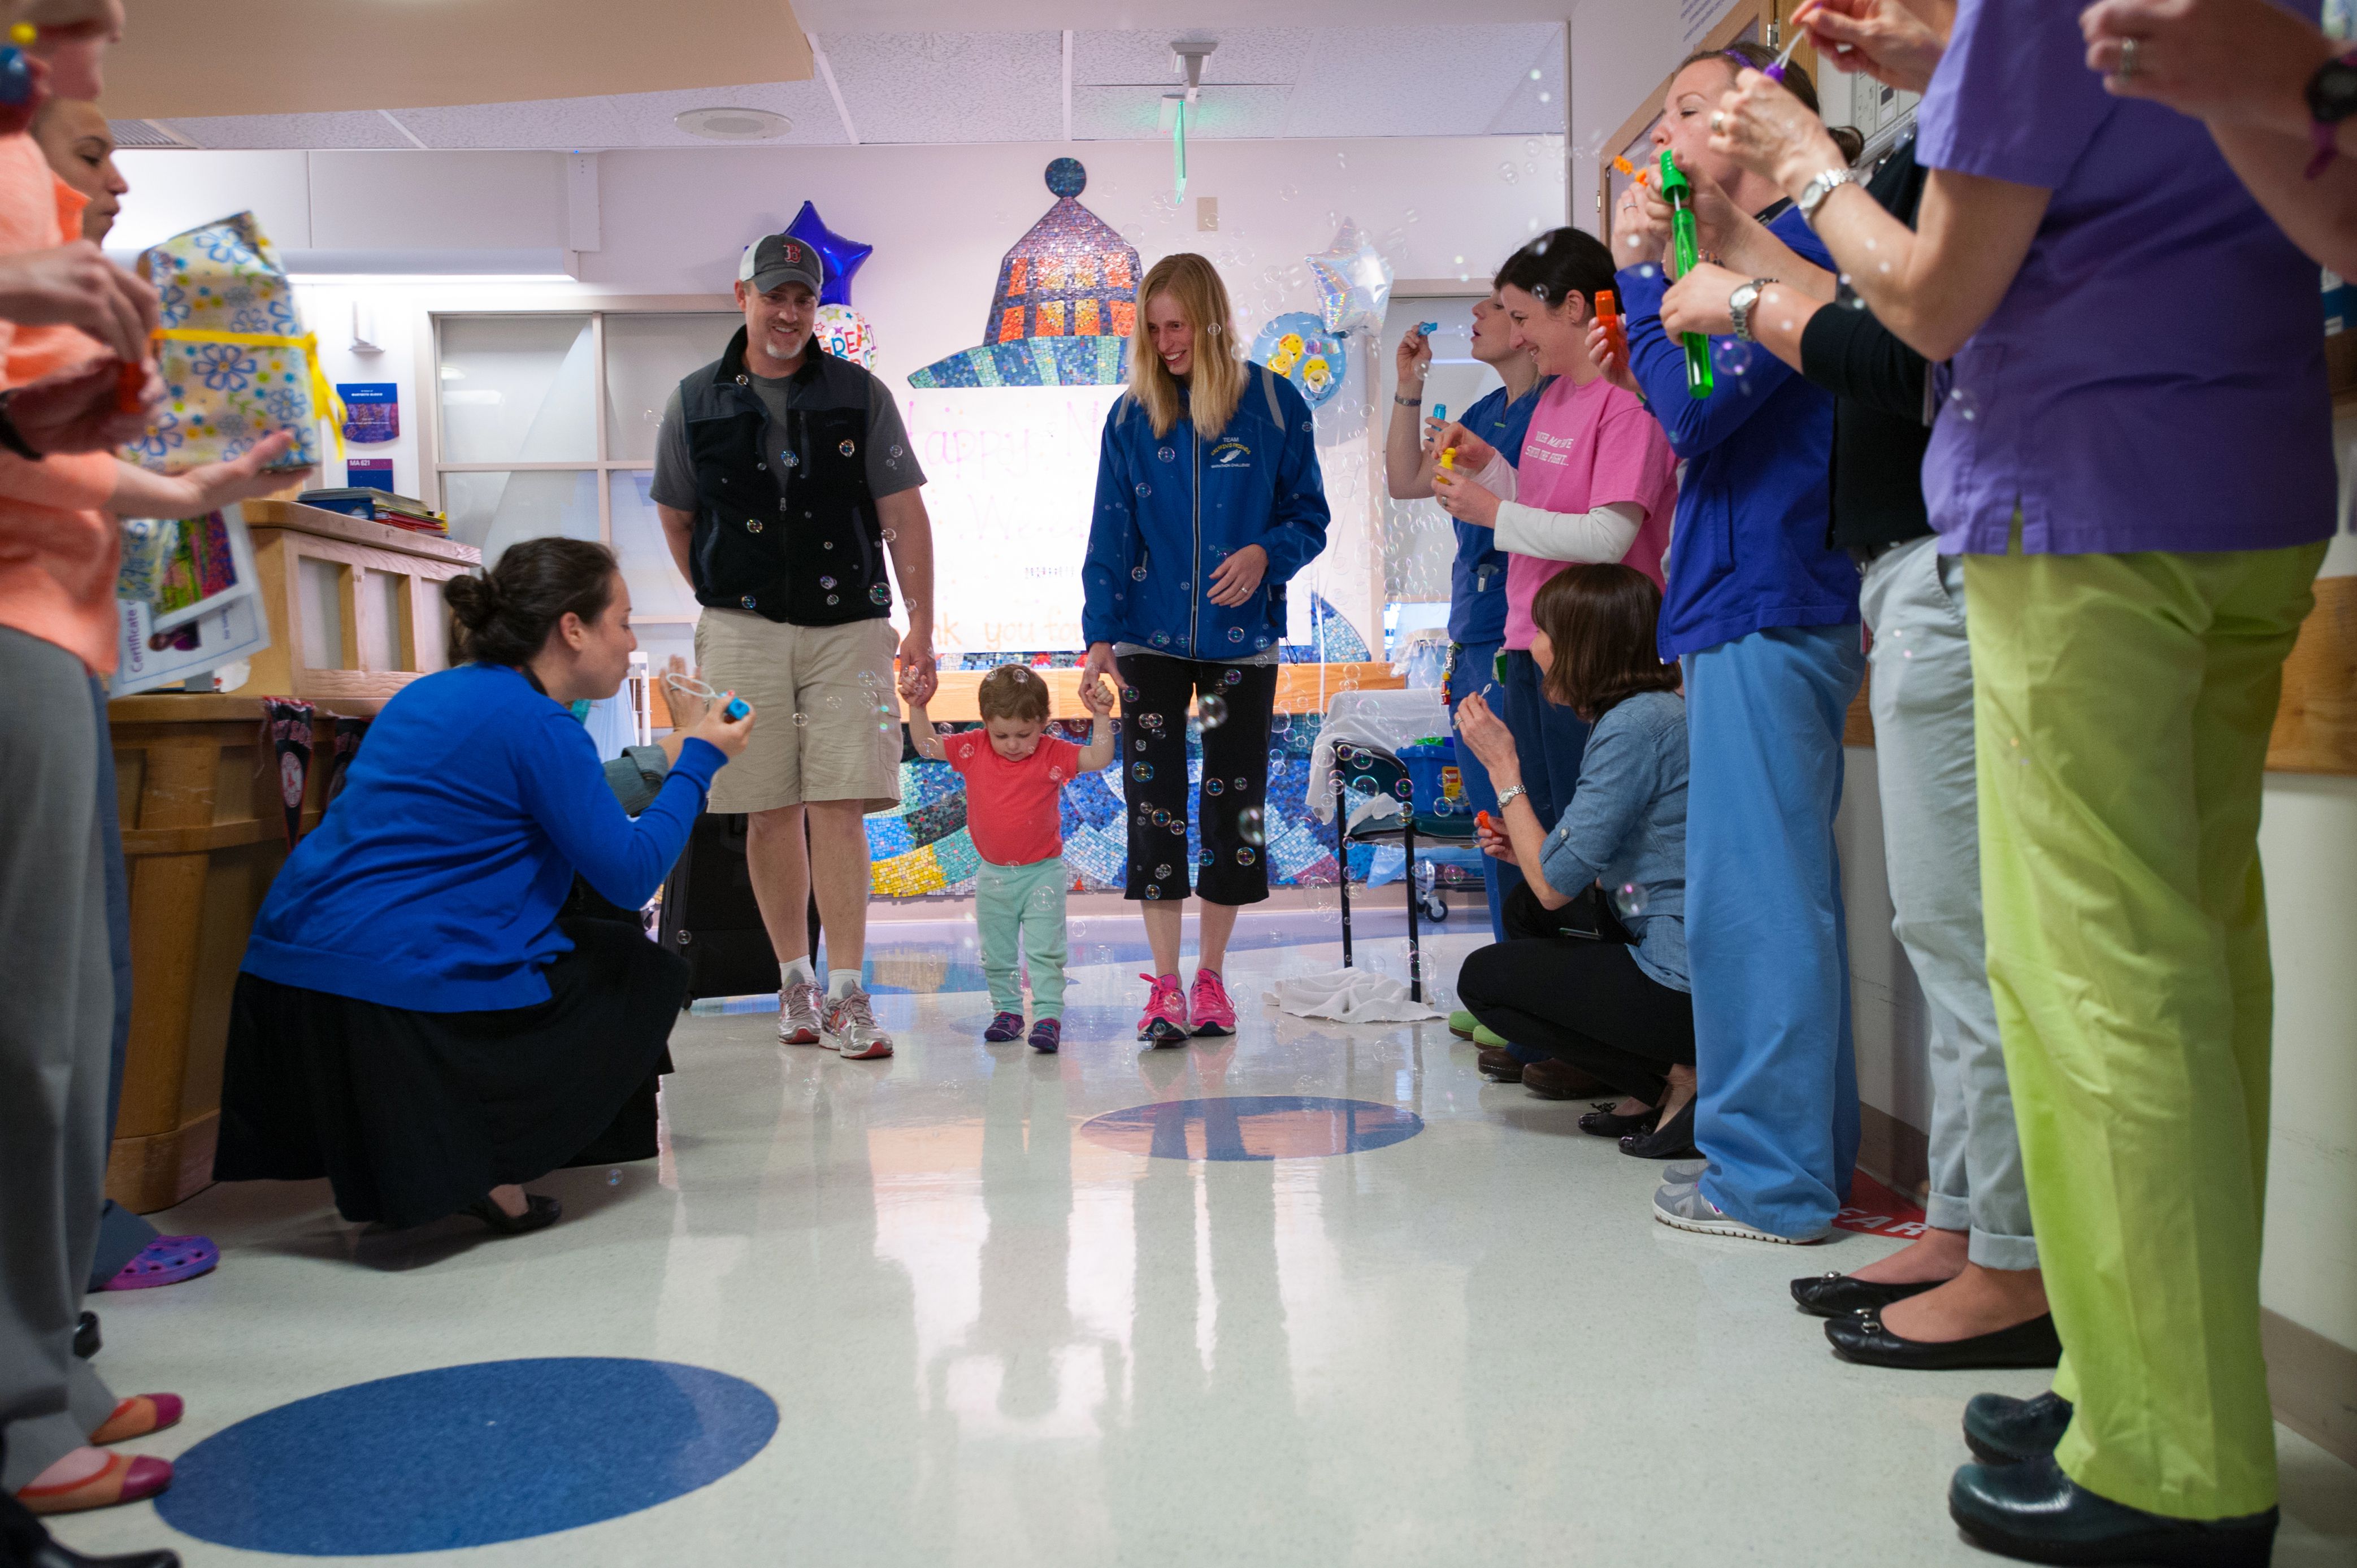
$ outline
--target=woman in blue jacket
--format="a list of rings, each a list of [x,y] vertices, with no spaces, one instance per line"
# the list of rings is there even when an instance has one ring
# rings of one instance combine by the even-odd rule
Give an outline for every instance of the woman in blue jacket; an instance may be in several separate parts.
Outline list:
[[[576,869],[598,893],[628,910],[644,906],[680,854],[715,773],[743,747],[754,720],[707,714],[635,822],[624,811],[571,704],[617,692],[634,648],[628,590],[610,551],[587,542],[544,538],[512,546],[488,576],[454,578],[444,589],[453,615],[451,668],[412,682],[383,707],[332,810],[286,860],[256,918],[233,1000],[215,1177],[225,1180],[329,1178],[344,1217],[402,1228],[466,1209],[504,1234],[539,1229],[559,1217],[558,1202],[518,1185],[577,1159],[656,1073],[686,986],[685,965],[624,921],[558,918]]]
[[[1184,252],[1160,261],[1145,275],[1131,349],[1130,391],[1109,413],[1103,440],[1094,517],[1084,568],[1085,684],[1116,670],[1122,687],[1124,790],[1128,808],[1126,897],[1142,902],[1156,971],[1139,1036],[1159,1047],[1235,1031],[1235,1015],[1219,974],[1238,909],[1268,895],[1263,830],[1270,723],[1286,617],[1285,585],[1322,550],[1329,516],[1308,407],[1290,383],[1230,349],[1231,307],[1224,285],[1208,259]],[[1200,695],[1200,875],[1189,866],[1189,705]],[[1182,993],[1178,972],[1183,906],[1191,890],[1202,897],[1198,972],[1191,993]]]

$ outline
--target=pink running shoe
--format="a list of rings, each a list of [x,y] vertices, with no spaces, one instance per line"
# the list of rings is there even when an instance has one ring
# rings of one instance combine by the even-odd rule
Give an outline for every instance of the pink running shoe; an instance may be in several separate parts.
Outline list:
[[[1193,1034],[1198,1036],[1232,1036],[1236,1031],[1237,1015],[1218,972],[1200,968],[1189,1001],[1189,1010],[1194,1021]]]
[[[1189,1037],[1188,1006],[1176,973],[1159,977],[1141,974],[1153,986],[1146,1012],[1138,1024],[1138,1038],[1151,1043],[1156,1048],[1183,1045]]]

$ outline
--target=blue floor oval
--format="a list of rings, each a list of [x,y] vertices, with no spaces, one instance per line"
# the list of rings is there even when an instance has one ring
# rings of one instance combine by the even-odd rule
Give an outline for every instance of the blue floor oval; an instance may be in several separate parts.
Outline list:
[[[689,1365],[632,1359],[552,1358],[472,1363],[363,1382],[288,1403],[241,1422],[198,1444],[176,1461],[175,1485],[156,1503],[167,1523],[200,1540],[237,1548],[299,1555],[373,1555],[447,1551],[542,1535],[635,1512],[705,1487],[746,1463],[769,1442],[780,1420],[770,1396],[743,1380]]]
[[[1424,1130],[1423,1118],[1403,1108],[1361,1100],[1296,1095],[1243,1095],[1158,1102],[1103,1114],[1084,1123],[1080,1132],[1092,1142],[1156,1157],[1200,1160],[1263,1160],[1325,1156],[1380,1149],[1404,1141]]]

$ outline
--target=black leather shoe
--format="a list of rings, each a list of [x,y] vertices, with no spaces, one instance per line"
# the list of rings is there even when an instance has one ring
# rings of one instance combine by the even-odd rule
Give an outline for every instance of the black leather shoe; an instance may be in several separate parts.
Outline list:
[[[1967,1402],[1963,1423],[1966,1444],[1983,1464],[2008,1465],[2052,1455],[2072,1419],[2073,1405],[2058,1394],[2050,1391],[2028,1401],[1990,1393],[1976,1394]]]
[[[1824,1318],[1846,1317],[1860,1312],[1876,1312],[1890,1303],[1929,1291],[1943,1281],[1893,1283],[1862,1281],[1835,1271],[1822,1275],[1792,1280],[1790,1286],[1792,1296],[1803,1311]]]
[[[1622,1154],[1641,1158],[1661,1160],[1685,1158],[1699,1154],[1695,1143],[1695,1109],[1699,1100],[1695,1097],[1688,1100],[1676,1117],[1649,1132],[1630,1133],[1620,1139],[1619,1147]]]
[[[1997,1331],[1953,1341],[1916,1341],[1903,1338],[1886,1328],[1876,1313],[1863,1313],[1825,1321],[1824,1332],[1835,1353],[1853,1362],[1907,1369],[1939,1369],[2055,1367],[2060,1361],[2061,1348],[2050,1313]]]
[[[1578,1118],[1577,1126],[1582,1133],[1596,1136],[1617,1139],[1631,1133],[1649,1131],[1654,1123],[1654,1112],[1650,1106],[1634,1114],[1623,1115],[1615,1112],[1610,1107],[1618,1101],[1598,1103],[1595,1109]]]
[[[518,1236],[544,1229],[555,1223],[562,1214],[561,1201],[546,1195],[526,1194],[527,1208],[522,1216],[510,1216],[488,1195],[469,1207],[467,1212],[481,1220],[495,1232],[506,1236]]]
[[[100,1321],[95,1312],[83,1311],[79,1315],[72,1342],[72,1353],[76,1358],[87,1360],[94,1357],[102,1347]]]
[[[1477,1065],[1480,1071],[1495,1082],[1520,1082],[1523,1076],[1524,1063],[1503,1047],[1484,1047],[1478,1053]]]
[[[24,1560],[28,1568],[180,1568],[180,1560],[176,1552],[161,1549],[102,1557],[84,1555],[51,1540],[33,1549]]]
[[[1609,1088],[1586,1072],[1560,1058],[1547,1058],[1523,1066],[1521,1081],[1537,1097],[1556,1101],[1587,1099]]]
[[[2101,1498],[2072,1482],[2050,1455],[2004,1466],[1964,1465],[1954,1474],[1950,1493],[1951,1518],[1979,1545],[2001,1554],[2034,1563],[2079,1565],[2138,1564],[2159,1568],[2267,1568],[2278,1520],[2277,1509],[2225,1520],[2195,1521],[2153,1514]]]

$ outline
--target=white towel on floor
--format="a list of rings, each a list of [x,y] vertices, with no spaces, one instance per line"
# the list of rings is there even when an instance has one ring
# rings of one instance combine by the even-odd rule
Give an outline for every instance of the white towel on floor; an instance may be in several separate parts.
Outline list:
[[[1280,980],[1264,1000],[1292,1015],[1352,1023],[1426,1021],[1442,1018],[1441,1013],[1409,999],[1406,986],[1399,981],[1361,968],[1344,968],[1318,974]]]

